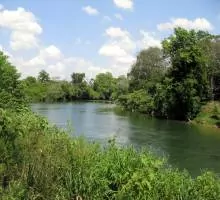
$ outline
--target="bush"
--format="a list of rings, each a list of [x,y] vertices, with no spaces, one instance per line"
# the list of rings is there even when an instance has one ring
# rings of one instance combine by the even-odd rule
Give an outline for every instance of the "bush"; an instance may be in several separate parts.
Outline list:
[[[150,95],[149,96],[145,90],[139,90],[137,91],[136,91],[127,95],[123,95],[119,97],[118,102],[122,105],[127,109],[131,111],[135,111],[137,112],[149,114],[151,115],[154,109],[154,106],[153,99]]]
[[[192,200],[197,199],[219,199],[220,191],[220,180],[215,174],[208,172],[194,179],[193,180],[187,172],[181,172],[175,169],[169,167],[165,160],[157,158],[147,150],[138,151],[131,147],[124,148],[116,146],[113,139],[108,145],[103,147],[96,143],[90,143],[82,138],[72,138],[62,130],[48,124],[47,120],[36,115],[27,110],[15,113],[3,110],[1,110],[0,115],[1,134],[0,135],[0,195],[3,199],[43,199],[48,200],[61,199],[76,199],[77,196],[83,199],[154,199],[163,199],[167,200],[186,199]]]

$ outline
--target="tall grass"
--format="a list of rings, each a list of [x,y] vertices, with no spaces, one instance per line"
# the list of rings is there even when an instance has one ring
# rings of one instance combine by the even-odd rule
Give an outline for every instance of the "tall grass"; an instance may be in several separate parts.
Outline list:
[[[127,200],[131,199],[168,200],[180,200],[184,199],[191,200],[209,200],[220,199],[220,180],[214,173],[207,172],[196,178],[192,179],[188,173],[173,169],[168,166],[165,160],[159,159],[146,150],[137,152],[133,147],[122,148],[115,145],[114,141],[111,141],[108,146],[103,147],[97,143],[90,143],[82,138],[72,138],[65,132],[51,125],[44,119],[36,115],[29,111],[23,111],[18,113],[14,113],[10,111],[0,110],[0,199],[7,200],[25,200],[71,200],[76,199],[91,200],[116,199]]]

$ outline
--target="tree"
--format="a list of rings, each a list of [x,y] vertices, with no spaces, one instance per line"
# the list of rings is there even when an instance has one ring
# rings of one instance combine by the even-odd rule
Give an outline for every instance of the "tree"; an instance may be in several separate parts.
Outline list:
[[[111,98],[112,94],[116,89],[116,80],[109,71],[105,73],[101,73],[97,75],[95,79],[93,84],[94,90],[100,93],[101,98],[105,100],[109,100]]]
[[[113,100],[114,99],[118,99],[119,96],[127,94],[129,89],[129,82],[127,78],[125,77],[127,76],[122,75],[120,76],[116,79],[116,88],[112,95]]]
[[[47,101],[51,102],[55,102],[64,101],[65,99],[65,94],[62,87],[61,83],[57,82],[55,82],[53,83],[48,85],[47,91],[45,99],[46,103]]]
[[[44,70],[42,70],[41,72],[40,70],[38,77],[38,81],[42,83],[46,83],[50,81],[50,78],[48,73]]]
[[[172,101],[167,102],[167,112],[168,117],[181,120],[187,120],[191,119],[196,116],[199,111],[200,107],[202,101],[208,100],[210,91],[210,87],[208,77],[208,57],[205,50],[201,47],[201,42],[205,40],[210,35],[205,32],[192,30],[188,31],[181,28],[176,28],[173,35],[167,39],[163,41],[163,46],[165,55],[169,58],[171,62],[171,66],[168,71],[167,76],[170,80],[169,85],[167,85],[167,88],[173,88],[169,92],[170,98]]]
[[[37,83],[37,79],[36,78],[32,76],[29,76],[25,78],[24,81],[26,85],[27,83],[27,86],[29,86]]]
[[[154,47],[144,50],[142,50],[137,56],[137,57],[136,61],[132,67],[130,72],[128,73],[128,77],[130,81],[130,90],[132,91],[134,90],[146,88],[146,84],[149,82],[156,82],[161,79],[165,71],[165,62],[163,58],[163,53],[161,49]]]
[[[72,73],[71,78],[72,80],[72,84],[79,84],[83,83],[83,82],[85,78],[85,73]]]
[[[0,53],[0,77],[1,75],[0,82],[0,108],[18,108],[26,103],[26,101],[22,84],[20,80],[19,81],[20,76],[15,67],[8,61],[8,57],[1,52]]]
[[[211,85],[212,91],[213,99],[220,99],[220,36],[215,36],[217,37],[214,37],[210,44],[211,44],[210,53],[211,53],[210,58],[211,56],[210,60],[209,73]]]
[[[128,93],[129,86],[129,82],[127,78],[125,77],[127,76],[121,75],[123,76],[119,76],[117,80],[117,92],[120,94],[124,94]]]

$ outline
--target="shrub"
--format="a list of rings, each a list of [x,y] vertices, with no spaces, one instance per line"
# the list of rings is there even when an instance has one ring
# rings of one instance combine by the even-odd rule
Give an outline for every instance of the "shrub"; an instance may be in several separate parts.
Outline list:
[[[0,115],[0,124],[1,128],[0,141],[0,195],[4,200],[9,199],[37,199],[41,200],[68,199],[76,199],[77,196],[83,199],[141,199],[150,199],[154,200],[161,199],[167,200],[186,199],[192,200],[197,199],[204,199],[208,200],[220,198],[220,180],[216,175],[210,172],[206,172],[194,179],[186,172],[181,172],[168,166],[166,160],[155,157],[153,154],[146,150],[137,151],[132,147],[118,147],[113,140],[107,145],[103,146],[96,143],[90,143],[82,138],[72,138],[65,132],[49,124],[45,119],[38,116],[27,110],[20,112],[13,113],[6,110],[1,110]]]

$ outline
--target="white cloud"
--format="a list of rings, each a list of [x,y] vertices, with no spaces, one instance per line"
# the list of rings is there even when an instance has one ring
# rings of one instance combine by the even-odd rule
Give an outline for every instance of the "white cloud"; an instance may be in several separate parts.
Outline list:
[[[11,38],[10,45],[11,48],[16,51],[16,50],[25,49],[30,49],[36,47],[38,47],[38,40],[35,36],[34,34],[26,32],[17,31],[13,31],[11,34]]]
[[[75,72],[82,72],[86,73],[86,77],[89,78],[95,77],[98,73],[102,72],[111,71],[111,69],[106,69],[95,65],[91,62],[81,57],[65,57],[59,49],[53,45],[49,45],[51,46],[44,48],[39,51],[38,55],[30,59],[25,60],[21,57],[17,57],[15,56],[10,58],[10,61],[17,67],[18,71],[22,73],[22,77],[33,76],[37,76],[38,74],[41,70],[45,70],[49,73],[51,77],[55,77],[61,79],[65,79],[69,80],[72,73]],[[0,45],[0,49],[1,51],[1,47]]]
[[[156,38],[153,33],[142,30],[140,30],[140,35],[141,33],[142,38],[139,42],[138,40],[138,44],[137,44],[140,49],[148,49],[150,47],[156,47],[160,48],[162,47],[161,42],[161,40]]]
[[[35,57],[26,62],[26,65],[30,67],[31,67],[46,66],[46,62],[42,57],[38,56]]]
[[[66,73],[68,76],[66,78],[70,77],[71,73],[76,72],[83,72],[85,73],[87,78],[94,78],[98,73],[107,72],[107,71],[111,72],[111,69],[108,69],[94,65],[93,63],[83,58],[79,57],[70,57],[65,59],[64,58],[63,63],[64,63],[66,67],[67,65],[66,69]]]
[[[211,23],[205,18],[197,18],[193,20],[191,20],[184,18],[174,18],[173,20],[172,18],[170,22],[162,23],[157,25],[158,30],[162,31],[167,30],[171,30],[177,27],[181,27],[186,29],[188,30],[193,29],[198,30],[202,30],[209,31],[213,29],[213,27]]]
[[[140,32],[142,38],[139,40],[134,39],[128,30],[117,27],[111,27],[107,28],[104,35],[107,40],[100,48],[98,52],[107,62],[105,62],[105,67],[96,64],[82,57],[76,57],[72,56],[66,57],[58,47],[54,44],[47,46],[39,45],[40,42],[38,36],[42,33],[42,29],[34,15],[30,12],[25,11],[23,8],[19,8],[13,11],[6,10],[0,11],[0,28],[6,28],[11,30],[10,41],[10,45],[13,50],[29,49],[36,47],[34,52],[27,53],[12,51],[12,55],[0,46],[0,50],[3,49],[7,54],[11,56],[10,60],[22,74],[25,77],[30,75],[37,76],[40,70],[45,70],[49,72],[51,77],[59,77],[62,79],[69,79],[72,72],[85,72],[87,78],[95,77],[98,73],[107,72],[111,72],[116,75],[126,74],[134,61],[135,63],[135,54],[139,48],[147,48],[151,46],[160,46],[160,41],[151,33],[143,31]],[[81,38],[75,38],[75,44],[87,45],[91,43],[89,40],[84,40]],[[108,15],[103,17],[108,21]],[[96,12],[90,12],[94,16]],[[35,57],[31,54],[35,52]]]
[[[37,76],[38,72],[43,69],[47,71],[49,70],[47,69],[51,69],[51,66],[57,66],[57,62],[58,63],[63,60],[63,56],[61,52],[56,46],[52,45],[49,46],[41,49],[40,48],[38,55],[28,60],[23,60],[23,58],[18,57],[12,57],[11,60],[15,65],[16,66],[18,66],[18,70],[22,73],[23,76],[28,76],[30,75]],[[50,73],[55,76],[57,74]],[[56,69],[55,72],[53,73],[56,73]],[[47,67],[50,66],[50,68]]]
[[[85,6],[87,7],[84,7],[81,9],[89,15],[98,15],[99,13],[99,11],[97,9],[90,6]]]
[[[130,37],[126,37],[122,38],[119,40],[114,41],[114,43],[121,47],[123,49],[127,52],[133,52],[136,48],[136,41],[132,40],[132,38]]]
[[[99,54],[106,57],[108,59],[109,59],[110,64],[108,68],[112,71],[115,76],[118,76],[122,74],[127,74],[128,70],[135,60],[135,59],[133,55],[137,47],[136,42],[137,41],[133,40],[131,34],[126,30],[124,30],[119,27],[108,27],[110,28],[106,29],[105,34],[108,38],[107,42],[101,46],[99,50]]]
[[[103,19],[104,21],[111,22],[113,20],[108,16],[104,16]]]
[[[62,55],[61,51],[56,46],[52,45],[48,46],[47,48],[40,50],[40,54],[39,56],[45,59],[52,59],[57,60],[61,59]]]
[[[127,55],[126,51],[119,46],[114,44],[107,44],[103,46],[102,46],[99,51],[99,54],[102,55],[112,57],[118,57],[125,56]]]
[[[0,10],[4,9],[4,7],[1,3],[0,6]]]
[[[129,32],[121,29],[122,28],[114,27],[109,27],[105,32],[107,33],[105,34],[112,38],[120,38],[127,37],[129,36]]]
[[[123,16],[120,14],[115,14],[115,18],[116,18],[122,21],[123,20]]]
[[[38,45],[38,41],[37,36],[41,34],[42,33],[42,29],[40,25],[38,23],[36,18],[33,13],[27,11],[23,8],[17,8],[17,10],[1,10],[0,8],[0,27],[5,28],[6,28],[12,31],[11,34],[11,38],[10,45],[13,50],[27,49],[34,48]]]
[[[123,9],[133,9],[133,0],[113,0],[116,6]]]
[[[105,32],[106,36],[108,36],[109,40],[107,43],[102,46],[99,52],[102,55],[114,57],[123,56],[130,54],[136,47],[135,41],[132,40],[131,35],[127,30],[124,30],[119,27],[109,27]]]
[[[119,57],[115,60],[119,63],[126,64],[130,64],[134,62],[135,62],[136,58],[134,56],[128,55],[123,57]]]
[[[150,47],[156,47],[161,48],[161,40],[157,38],[155,33],[149,32],[142,30],[140,30],[140,39],[134,39],[131,34],[131,33],[126,30],[124,30],[119,27],[110,27],[106,29],[105,34],[107,37],[107,41],[103,44],[99,50],[99,54],[106,57],[110,63],[108,70],[110,68],[114,75],[118,76],[119,75],[126,74],[129,70],[132,65],[136,60],[136,58],[135,54],[142,49],[146,49]]]
[[[0,10],[0,29],[5,28],[11,31],[10,35],[10,39],[9,43],[12,50],[22,50],[37,47],[34,52],[32,50],[30,54],[22,51],[20,52],[12,51],[12,54],[5,50],[5,48],[0,45],[0,51],[3,51],[6,55],[10,56],[9,61],[15,65],[18,70],[22,75],[22,77],[30,76],[37,76],[40,70],[44,70],[48,71],[51,77],[59,77],[62,79],[70,79],[71,72],[84,72],[88,78],[94,77],[101,72],[111,71],[111,68],[105,68],[95,65],[90,61],[86,60],[85,58],[72,56],[70,57],[65,57],[59,48],[54,45],[53,44],[45,47],[39,45],[38,36],[42,33],[42,29],[37,20],[35,16],[31,13],[22,8],[19,8],[15,10]],[[88,45],[91,43],[89,40],[84,41],[78,37],[76,42]],[[95,14],[94,10],[90,13],[91,9],[89,9],[90,14]],[[29,57],[36,51],[35,56]]]
[[[94,76],[100,73],[102,73],[111,72],[112,74],[112,69],[109,68],[105,69],[107,68],[103,68],[95,66],[91,66],[88,68],[89,76],[90,77],[96,77]]]
[[[47,71],[50,75],[52,77],[59,77],[59,79],[64,79],[66,78],[66,74],[64,73],[66,69],[65,64],[62,62],[58,62],[52,65],[49,65],[47,69]]]

